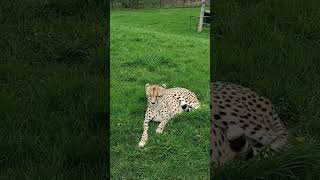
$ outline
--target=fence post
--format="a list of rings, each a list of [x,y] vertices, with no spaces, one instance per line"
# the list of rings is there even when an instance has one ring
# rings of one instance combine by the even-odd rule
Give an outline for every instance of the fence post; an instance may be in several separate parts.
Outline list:
[[[204,19],[203,15],[204,16],[205,4],[207,0],[202,0],[201,8],[200,13],[199,21],[198,28],[198,32],[201,32],[202,31],[203,21],[203,17]]]

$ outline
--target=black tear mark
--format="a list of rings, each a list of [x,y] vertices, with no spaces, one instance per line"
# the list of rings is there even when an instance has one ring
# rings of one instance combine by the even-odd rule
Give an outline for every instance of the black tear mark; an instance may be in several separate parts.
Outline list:
[[[244,134],[243,134],[237,138],[233,140],[229,140],[230,147],[233,151],[237,152],[241,151],[241,149],[245,146],[246,142],[246,138]]]

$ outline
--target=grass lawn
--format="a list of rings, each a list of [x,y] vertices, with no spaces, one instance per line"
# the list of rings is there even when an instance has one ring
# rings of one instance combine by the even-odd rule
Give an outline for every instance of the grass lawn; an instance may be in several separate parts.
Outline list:
[[[301,0],[265,1],[228,1],[214,1],[214,8],[215,16],[212,29],[214,39],[211,48],[213,54],[211,68],[215,74],[214,79],[237,83],[248,87],[271,100],[276,106],[281,118],[285,123],[293,137],[297,137],[301,144],[286,153],[265,160],[236,164],[221,172],[214,170],[216,179],[255,179],[259,178],[282,179],[318,179],[320,167],[320,150],[319,146],[320,128],[320,26],[319,1],[313,0],[305,1]]]
[[[84,1],[56,1],[52,0],[48,1],[35,0],[26,2],[14,1],[0,1],[0,20],[1,24],[0,37],[0,118],[1,122],[0,129],[0,179],[101,179],[106,165],[103,161],[104,143],[107,138],[101,133],[106,117],[106,88],[107,81],[104,77],[103,69],[106,59],[106,49],[103,45],[102,38],[106,22],[101,13],[101,4],[88,3]]]
[[[111,117],[110,127],[111,131],[110,151],[111,179],[209,179],[209,143],[210,113],[209,102],[210,82],[209,41],[209,32],[207,28],[202,34],[189,31],[189,16],[198,15],[199,8],[194,9],[131,10],[117,10],[111,11]],[[142,151],[138,146],[142,131],[144,115],[147,103],[144,87],[145,83],[160,84],[166,83],[167,87],[185,87],[196,93],[202,103],[207,105],[199,110],[178,116],[165,127],[164,134],[158,136],[155,132],[157,123],[150,123],[149,134],[149,141]]]

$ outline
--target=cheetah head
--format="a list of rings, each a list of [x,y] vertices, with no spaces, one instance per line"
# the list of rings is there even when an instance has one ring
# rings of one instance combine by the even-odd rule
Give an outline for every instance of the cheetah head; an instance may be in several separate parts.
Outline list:
[[[162,98],[165,92],[166,86],[164,83],[162,86],[156,85],[150,85],[148,82],[145,86],[146,96],[147,94],[148,99],[148,103],[151,105],[156,105],[158,101]]]

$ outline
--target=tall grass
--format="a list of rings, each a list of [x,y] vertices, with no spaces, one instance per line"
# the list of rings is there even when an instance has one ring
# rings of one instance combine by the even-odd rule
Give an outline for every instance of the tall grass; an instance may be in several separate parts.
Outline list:
[[[25,2],[13,0],[13,1],[0,1],[0,20],[1,24],[0,39],[0,87],[0,100],[1,121],[0,130],[0,179],[101,179],[104,172],[105,162],[103,162],[105,136],[102,128],[106,119],[106,80],[103,75],[105,73],[103,68],[106,61],[106,49],[103,45],[102,40],[107,12],[103,13],[102,1],[42,1],[36,0]]]

